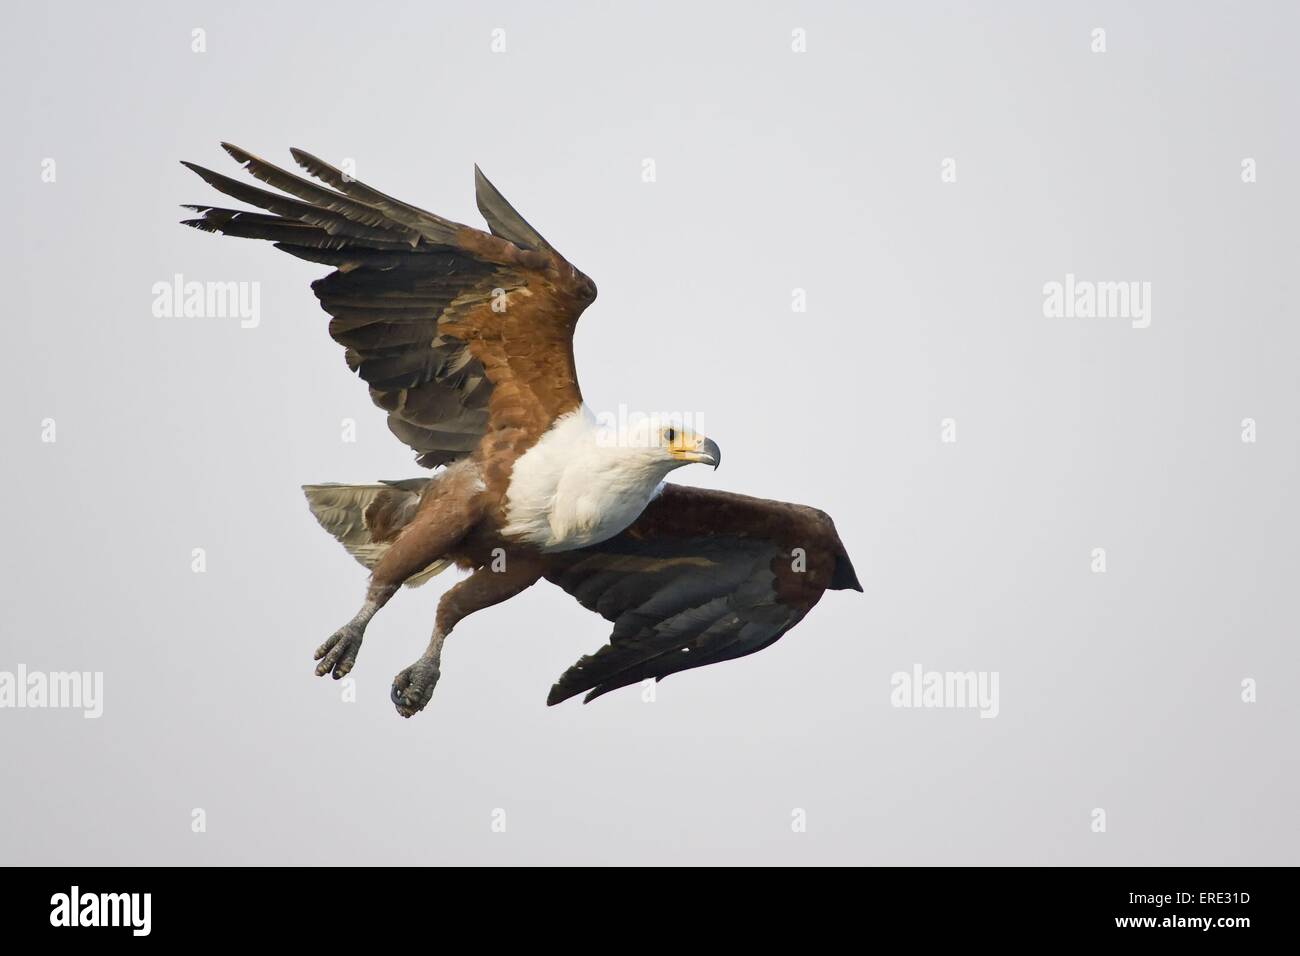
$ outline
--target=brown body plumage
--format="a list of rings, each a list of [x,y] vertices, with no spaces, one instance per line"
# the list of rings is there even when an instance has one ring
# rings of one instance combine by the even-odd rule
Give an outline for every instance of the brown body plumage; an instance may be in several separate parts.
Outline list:
[[[472,572],[441,598],[430,648],[395,679],[392,696],[399,712],[408,717],[425,707],[439,677],[442,642],[464,616],[515,595],[545,577],[615,624],[610,644],[571,667],[552,688],[549,704],[589,690],[587,699],[636,681],[751,653],[773,642],[798,622],[828,589],[861,588],[828,516],[811,508],[667,484],[630,525],[641,501],[612,534],[581,547],[524,536],[510,523],[519,461],[582,406],[571,342],[578,318],[596,296],[595,285],[547,243],[476,169],[477,199],[491,233],[457,224],[377,192],[309,154],[294,149],[294,159],[325,186],[288,172],[227,144],[224,148],[254,176],[289,195],[280,195],[186,163],[216,189],[268,213],[190,206],[202,215],[186,223],[208,231],[272,241],[282,251],[336,268],[312,287],[331,320],[328,332],[345,348],[348,365],[365,381],[394,434],[416,451],[420,465],[440,469],[430,478],[363,486],[318,485],[305,487],[314,514],[372,573],[359,614],[319,648],[317,673],[343,677],[355,663],[367,622],[403,584],[418,584],[453,562]],[[689,461],[718,462],[717,445],[691,433],[670,429],[659,436],[665,471]]]

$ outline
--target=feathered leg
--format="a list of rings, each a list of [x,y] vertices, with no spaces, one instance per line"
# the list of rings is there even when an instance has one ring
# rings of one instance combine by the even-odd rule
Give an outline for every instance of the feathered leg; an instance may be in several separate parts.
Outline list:
[[[495,571],[489,566],[481,567],[447,591],[439,603],[432,638],[424,654],[414,663],[399,673],[393,681],[391,697],[399,713],[408,718],[422,710],[430,700],[440,674],[440,656],[445,639],[462,619],[475,611],[495,605],[516,595],[534,584],[541,576],[543,567],[540,560],[529,554],[509,558],[504,569]]]
[[[367,624],[409,577],[417,575],[448,554],[465,536],[481,516],[482,508],[475,479],[448,484],[440,484],[435,495],[422,500],[415,516],[401,531],[372,571],[364,603],[352,620],[341,628],[316,650],[316,676],[332,673],[336,681],[350,672],[358,655]]]

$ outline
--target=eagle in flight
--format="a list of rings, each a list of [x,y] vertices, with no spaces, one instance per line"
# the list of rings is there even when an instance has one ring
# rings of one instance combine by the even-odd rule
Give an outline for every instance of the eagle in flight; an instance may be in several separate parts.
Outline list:
[[[402,585],[420,584],[453,563],[471,573],[441,596],[428,650],[394,679],[390,697],[403,717],[424,709],[438,682],[443,641],[466,615],[512,598],[544,577],[614,625],[607,644],[570,667],[551,688],[548,705],[585,692],[587,701],[626,685],[753,653],[773,643],[802,619],[828,589],[862,589],[830,517],[809,507],[666,483],[668,473],[689,463],[720,464],[719,445],[685,427],[646,420],[612,437],[582,402],[571,343],[578,318],[596,297],[596,287],[526,222],[476,167],[476,202],[491,232],[456,223],[381,193],[306,152],[292,149],[292,157],[317,183],[223,143],[246,171],[278,193],[184,162],[216,190],[263,212],[197,205],[186,225],[231,236],[268,240],[285,253],[335,268],[311,287],[330,318],[329,331],[388,418],[388,426],[432,476],[362,485],[324,484],[303,487],[313,516],[370,572],[364,602],[354,617],[316,650],[316,674],[342,678],[354,667],[367,624]]]

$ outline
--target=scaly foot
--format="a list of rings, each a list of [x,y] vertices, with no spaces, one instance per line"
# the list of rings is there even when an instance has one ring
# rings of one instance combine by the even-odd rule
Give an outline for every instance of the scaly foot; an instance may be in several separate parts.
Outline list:
[[[399,714],[407,719],[422,710],[429,702],[440,675],[437,658],[422,657],[416,662],[398,674],[394,680],[390,696]]]
[[[319,662],[315,669],[316,676],[323,676],[332,671],[335,680],[340,679],[348,674],[352,668],[360,649],[364,632],[364,625],[358,625],[354,622],[341,628],[316,650],[314,657]]]

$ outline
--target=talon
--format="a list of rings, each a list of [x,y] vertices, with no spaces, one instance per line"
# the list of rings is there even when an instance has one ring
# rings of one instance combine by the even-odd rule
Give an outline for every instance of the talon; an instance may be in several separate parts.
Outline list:
[[[361,645],[363,636],[363,629],[350,625],[339,630],[317,649],[313,658],[319,662],[315,669],[315,675],[319,677],[333,672],[333,677],[336,681],[347,675],[353,667]]]
[[[421,711],[428,704],[441,673],[436,663],[422,659],[399,673],[394,679],[390,693],[390,698],[401,716],[408,718]]]

